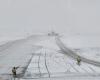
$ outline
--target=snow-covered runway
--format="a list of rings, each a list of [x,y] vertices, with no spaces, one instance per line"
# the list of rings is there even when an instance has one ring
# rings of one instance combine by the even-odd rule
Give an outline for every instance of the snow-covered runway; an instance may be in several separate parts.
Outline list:
[[[28,67],[26,72],[23,78],[24,79],[35,79],[44,78],[48,78],[63,77],[79,77],[77,76],[84,77],[82,76],[86,77],[91,76],[91,77],[95,76],[99,76],[100,72],[100,68],[98,67],[96,67],[92,65],[85,63],[82,62],[80,66],[76,64],[76,61],[67,56],[64,56],[66,55],[60,53],[57,51],[52,50],[50,49],[42,48],[42,49],[33,54],[34,55],[30,64]]]
[[[83,62],[81,62],[81,66],[77,65],[77,61],[69,56],[62,53],[61,49],[59,47],[56,43],[55,37],[49,36],[41,36],[37,37],[31,36],[26,39],[21,40],[17,41],[14,42],[12,46],[8,47],[6,48],[8,49],[1,51],[4,53],[0,56],[1,58],[0,65],[4,64],[4,67],[0,68],[1,73],[0,71],[1,77],[3,73],[5,78],[5,75],[7,80],[9,76],[9,80],[11,79],[12,75],[9,74],[11,74],[11,70],[13,66],[19,66],[20,64],[20,67],[17,72],[18,74],[21,73],[24,75],[20,77],[20,80],[30,80],[35,79],[44,80],[48,79],[55,80],[66,80],[67,77],[70,80],[70,78],[76,79],[77,80],[77,78],[82,78],[82,79],[86,78],[85,80],[88,78],[97,78],[99,79],[100,74],[100,70],[99,66],[97,66]],[[1,48],[5,48],[7,47],[2,47],[1,45]],[[7,44],[3,45],[6,46],[6,45]],[[73,55],[72,52],[71,55]],[[81,56],[81,53],[80,54]],[[89,60],[89,57],[88,58]]]

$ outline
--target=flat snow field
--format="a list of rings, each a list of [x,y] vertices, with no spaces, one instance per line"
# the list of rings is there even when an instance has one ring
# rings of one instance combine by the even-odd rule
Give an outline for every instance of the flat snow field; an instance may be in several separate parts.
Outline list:
[[[74,77],[76,78],[80,76],[80,78],[85,77],[87,77],[91,78],[92,77],[99,77],[100,72],[100,68],[98,67],[96,67],[92,65],[85,63],[82,62],[80,66],[76,64],[76,61],[66,56],[65,55],[53,50],[48,49],[44,48],[41,48],[43,49],[37,51],[34,55],[30,64],[29,65],[23,78],[26,79],[34,79],[45,78],[49,78],[64,77]],[[88,76],[92,76],[90,77]]]
[[[19,78],[21,80],[55,80],[89,80],[100,80],[100,68],[96,66],[82,62],[80,66],[78,65],[77,64],[76,60],[74,60],[70,57],[66,55],[61,52],[59,47],[57,45],[54,37],[42,36],[31,36],[25,39],[19,40],[12,42],[8,43],[12,45],[10,45],[6,44],[10,47],[2,47],[5,49],[0,52],[0,73],[2,78],[2,75],[5,79],[2,80],[9,80],[13,79],[12,75],[11,74],[11,70],[13,66],[17,66],[21,67],[19,68],[17,73],[21,73],[22,70],[26,71],[22,74],[24,74],[24,76]],[[27,68],[24,70],[25,66]],[[6,46],[5,44],[4,46]]]

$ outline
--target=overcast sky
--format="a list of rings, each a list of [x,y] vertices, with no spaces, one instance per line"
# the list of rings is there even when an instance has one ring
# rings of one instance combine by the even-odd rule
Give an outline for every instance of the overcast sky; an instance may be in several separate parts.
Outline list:
[[[53,30],[60,33],[71,34],[78,34],[76,33],[85,34],[100,34],[100,0],[0,0],[0,36],[15,36],[24,35],[28,33],[40,33],[45,32],[43,33]]]

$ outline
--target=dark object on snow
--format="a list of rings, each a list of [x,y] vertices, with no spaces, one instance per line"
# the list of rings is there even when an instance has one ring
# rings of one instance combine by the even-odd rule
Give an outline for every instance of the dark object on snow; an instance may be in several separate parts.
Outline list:
[[[13,67],[12,70],[13,76],[16,77],[17,73],[16,75],[16,70],[20,67]]]
[[[80,67],[81,61],[81,59],[78,55],[77,59],[77,63]]]

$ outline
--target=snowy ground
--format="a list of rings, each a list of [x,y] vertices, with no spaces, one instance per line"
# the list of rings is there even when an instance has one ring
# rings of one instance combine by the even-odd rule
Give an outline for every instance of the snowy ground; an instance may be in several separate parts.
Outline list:
[[[97,61],[100,61],[100,46],[99,48],[95,47],[93,48],[88,48],[76,50],[72,50],[74,51],[79,55],[83,56],[87,58],[89,57],[89,59]]]
[[[66,78],[70,80],[74,79],[78,80],[76,79],[80,78],[80,80],[87,80],[91,79],[96,80],[94,79],[99,80],[100,78],[99,79],[100,72],[100,68],[93,65],[92,65],[82,62],[80,66],[75,63],[77,62],[68,56],[61,53],[60,49],[56,44],[55,39],[54,37],[42,36],[31,36],[25,39],[17,40],[13,42],[9,43],[13,45],[11,45],[7,47],[2,51],[0,53],[0,71],[1,77],[5,77],[5,78],[10,80],[12,79],[11,70],[13,66],[20,66],[20,68],[17,73],[20,73],[25,69],[25,73],[24,76],[19,80],[30,80],[34,79],[45,80],[49,79],[52,80],[66,80]],[[76,50],[74,51],[82,53],[81,52],[81,50],[77,51]],[[94,56],[95,55],[91,56],[94,57]],[[83,52],[82,54],[84,54]],[[26,70],[25,68],[26,67]]]
[[[78,76],[76,77],[81,76],[99,76],[100,72],[100,71],[99,67],[95,67],[95,66],[84,63],[81,63],[81,66],[79,66],[75,63],[77,62],[64,55],[60,53],[53,50],[49,50],[44,48],[40,50],[36,53],[35,53],[29,66],[28,67],[26,72],[23,78],[26,79],[44,78],[48,78],[63,77],[67,77],[65,76],[70,77],[68,76],[72,77],[71,76],[73,77]]]
[[[20,67],[17,72],[18,74],[23,72],[23,71],[28,64],[29,60],[30,60],[31,56],[33,53],[34,52],[37,50],[41,49],[41,46],[39,46],[33,45],[37,42],[43,40],[47,38],[47,36],[37,36],[39,35],[35,36],[34,35],[27,38],[18,40],[17,40],[10,42],[9,42],[5,44],[0,46],[0,77],[5,77],[9,78],[7,77],[11,76],[12,73],[11,72],[12,67],[17,66],[19,66]]]
[[[94,76],[99,76],[100,72],[100,71],[99,67],[98,67],[85,63],[82,62],[80,66],[76,64],[76,61],[67,56],[66,56],[63,54],[59,52],[58,46],[54,44],[55,42],[55,40],[51,40],[49,38],[49,41],[48,40],[40,42],[39,44],[38,42],[38,46],[40,44],[42,47],[43,45],[43,48],[37,52],[35,53],[29,66],[28,67],[28,68],[23,78],[26,79],[33,79],[38,78],[36,79],[47,78],[63,77],[74,77],[83,76],[81,77],[85,76],[83,77],[89,76],[93,77]],[[51,44],[50,42],[51,41]]]

